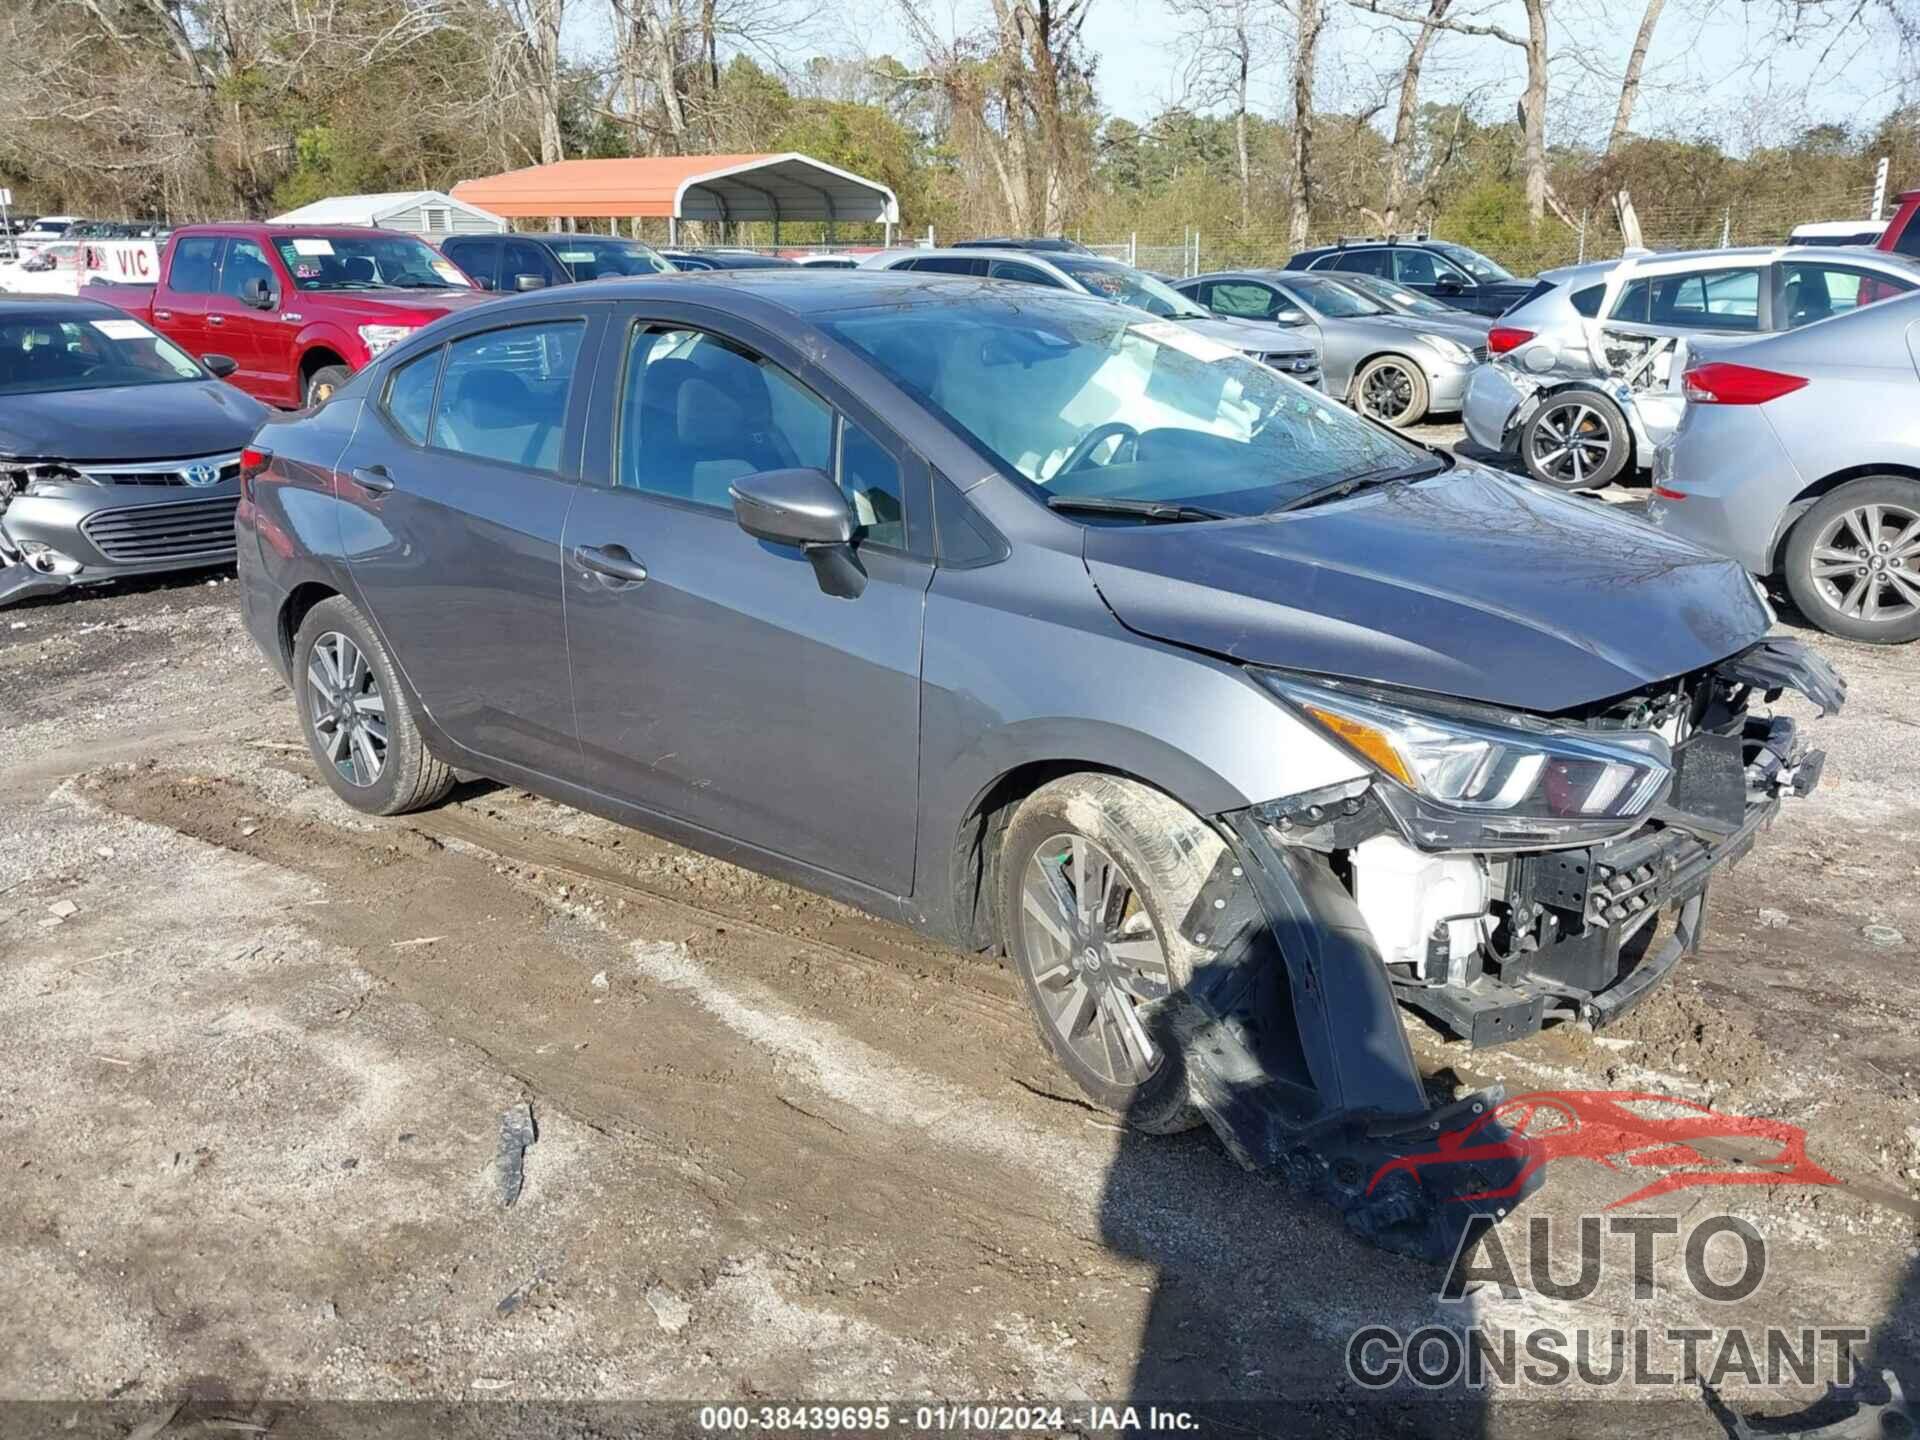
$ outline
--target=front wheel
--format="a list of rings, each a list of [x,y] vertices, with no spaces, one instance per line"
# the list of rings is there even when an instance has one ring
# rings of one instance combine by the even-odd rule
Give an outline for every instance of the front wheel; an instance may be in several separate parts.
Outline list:
[[[319,368],[308,379],[305,392],[305,404],[310,408],[324,404],[339,387],[347,383],[353,372],[346,365],[332,365]]]
[[[1395,427],[1414,425],[1426,415],[1429,402],[1429,383],[1418,365],[1403,357],[1390,355],[1373,359],[1357,373],[1354,382],[1355,407],[1369,417]]]
[[[1208,953],[1185,939],[1177,929],[1225,846],[1217,834],[1173,799],[1138,782],[1106,775],[1080,773],[1047,784],[1022,803],[1009,822],[999,853],[997,900],[1001,936],[1046,1046],[1089,1098],[1143,1132],[1168,1133],[1193,1127],[1201,1117],[1190,1102],[1181,1057],[1163,1048],[1159,1016],[1169,996],[1186,985]]]
[[[1830,633],[1871,643],[1902,643],[1920,638],[1920,482],[1895,475],[1853,481],[1826,495],[1796,523],[1785,551],[1785,578],[1796,605],[1809,621]]]
[[[1528,474],[1541,483],[1567,491],[1598,489],[1610,483],[1628,466],[1633,442],[1624,416],[1613,401],[1596,390],[1575,388],[1556,392],[1546,398],[1522,428],[1520,452]]]

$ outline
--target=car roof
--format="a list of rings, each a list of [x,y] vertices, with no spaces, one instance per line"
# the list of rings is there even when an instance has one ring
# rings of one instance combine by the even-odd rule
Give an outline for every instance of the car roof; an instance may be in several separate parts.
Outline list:
[[[619,236],[594,233],[545,231],[541,232],[516,231],[512,232],[477,232],[446,236],[445,239],[525,239],[562,242],[593,241],[605,242],[610,240],[625,243],[648,244],[629,236]]]
[[[29,311],[39,314],[62,318],[86,319],[107,317],[116,318],[132,318],[115,306],[91,299],[57,295],[17,294],[0,292],[0,321]]]
[[[1540,279],[1556,285],[1599,281],[1620,267],[1631,273],[1710,269],[1724,263],[1824,262],[1920,272],[1920,263],[1907,256],[1855,246],[1772,245],[1642,253],[1541,272]]]

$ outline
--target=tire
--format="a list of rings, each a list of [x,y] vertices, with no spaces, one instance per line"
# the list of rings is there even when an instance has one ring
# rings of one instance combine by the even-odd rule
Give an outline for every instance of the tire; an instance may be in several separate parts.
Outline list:
[[[1352,383],[1353,405],[1360,413],[1395,427],[1412,425],[1424,418],[1428,410],[1430,390],[1425,374],[1415,362],[1398,355],[1386,355],[1371,360],[1357,372]],[[1388,408],[1396,403],[1399,409]]]
[[[1869,643],[1896,644],[1920,639],[1920,481],[1898,476],[1880,476],[1847,483],[1821,499],[1795,523],[1784,551],[1785,582],[1804,618],[1828,633]]]
[[[1521,429],[1519,454],[1528,474],[1539,482],[1567,492],[1601,488],[1624,472],[1632,456],[1632,437],[1623,414],[1613,400],[1596,390],[1577,387],[1550,393]]]
[[[322,778],[348,805],[367,814],[393,816],[437,804],[455,784],[454,772],[429,753],[388,650],[360,611],[341,596],[317,604],[305,617],[294,640],[293,685],[302,731]],[[376,728],[372,722],[377,714],[384,722]]]
[[[995,885],[999,930],[1045,1046],[1091,1100],[1145,1133],[1171,1133],[1191,1128],[1202,1118],[1189,1099],[1182,1059],[1158,1044],[1156,1018],[1166,995],[1185,986],[1210,952],[1183,939],[1177,928],[1225,847],[1217,833],[1173,799],[1136,781],[1100,774],[1078,774],[1051,781],[1022,802],[1011,817],[997,853]],[[1090,888],[1111,870],[1117,883],[1098,892],[1114,906],[1097,934],[1079,914],[1073,883],[1078,857],[1083,857]],[[1061,902],[1037,915],[1026,903],[1029,885]],[[1136,1047],[1144,1035],[1150,1055],[1144,1067]]]
[[[310,408],[320,405],[330,398],[333,392],[348,381],[354,372],[346,365],[328,365],[317,370],[307,380],[304,397],[306,406]]]

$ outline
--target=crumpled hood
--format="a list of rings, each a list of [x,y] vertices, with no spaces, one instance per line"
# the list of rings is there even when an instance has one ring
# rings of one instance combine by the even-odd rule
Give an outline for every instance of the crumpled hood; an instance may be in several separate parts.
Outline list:
[[[193,457],[236,451],[244,447],[270,413],[265,406],[225,382],[210,380],[9,395],[0,406],[0,457],[105,462]]]
[[[1765,635],[1770,619],[1741,567],[1599,505],[1464,463],[1427,481],[1378,488],[1287,515],[1211,524],[1087,527],[1084,553],[1093,581],[1121,623],[1140,633],[1254,663],[1384,684],[1548,714],[1622,694],[1721,660]]]

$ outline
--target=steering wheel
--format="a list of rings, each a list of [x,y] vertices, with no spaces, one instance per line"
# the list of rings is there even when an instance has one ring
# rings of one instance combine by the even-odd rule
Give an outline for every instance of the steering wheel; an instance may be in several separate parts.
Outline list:
[[[1103,442],[1116,436],[1133,441],[1136,446],[1141,434],[1136,428],[1124,422],[1114,421],[1097,426],[1085,434],[1052,477],[1056,480],[1078,469]]]

